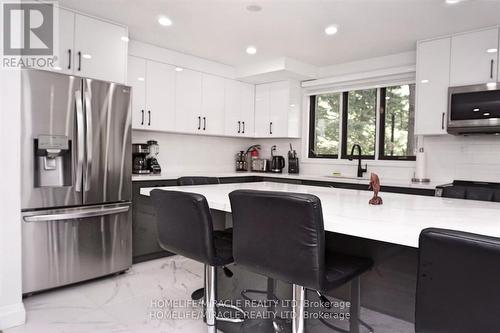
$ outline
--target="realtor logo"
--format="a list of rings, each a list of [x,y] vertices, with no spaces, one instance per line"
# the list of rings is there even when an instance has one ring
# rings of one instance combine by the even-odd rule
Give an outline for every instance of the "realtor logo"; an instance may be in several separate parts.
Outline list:
[[[5,56],[46,56],[53,55],[54,47],[54,15],[53,4],[25,2],[23,3],[3,3],[3,52]]]

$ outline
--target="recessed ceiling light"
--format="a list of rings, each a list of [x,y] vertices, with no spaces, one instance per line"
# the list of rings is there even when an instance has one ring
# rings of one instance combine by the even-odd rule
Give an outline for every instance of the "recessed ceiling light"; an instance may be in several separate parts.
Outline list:
[[[253,12],[258,12],[262,10],[262,7],[258,5],[254,4],[250,5],[249,4],[246,8],[248,11]]]
[[[252,55],[256,54],[257,52],[257,51],[256,47],[252,46],[248,46],[246,49],[246,53]]]
[[[93,57],[89,54],[82,54],[82,58],[86,59],[90,59]]]
[[[491,49],[487,49],[487,53],[495,53],[499,50],[496,48],[489,48]]]
[[[485,112],[484,114],[483,112],[483,116],[490,116],[490,113],[489,112]]]
[[[336,25],[331,25],[325,28],[325,34],[329,35],[333,35],[337,33],[338,31],[338,26]]]
[[[177,67],[174,69],[178,72],[184,71],[183,70],[183,68],[179,67]]]
[[[125,42],[129,42],[129,38],[127,36],[123,36],[122,35],[121,40]]]
[[[446,4],[456,4],[458,3],[462,1],[460,0],[445,0]]]
[[[143,77],[138,77],[137,80],[140,81],[145,81],[145,78]]]
[[[172,22],[168,17],[164,16],[160,16],[158,19],[158,23],[163,26],[171,26],[172,24]]]
[[[430,82],[428,81],[430,80],[424,79],[420,81],[422,82],[421,83],[425,84]]]

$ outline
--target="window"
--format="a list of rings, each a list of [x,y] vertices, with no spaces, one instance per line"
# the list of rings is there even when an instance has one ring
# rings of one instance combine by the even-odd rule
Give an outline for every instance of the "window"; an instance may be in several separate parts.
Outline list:
[[[376,127],[377,93],[377,89],[369,89],[365,90],[357,90],[344,93],[344,107],[343,130],[344,140],[342,158],[349,158],[351,147],[355,144],[359,144],[361,148],[363,158],[374,159],[375,155]]]
[[[339,139],[340,139],[339,131],[340,119],[340,93],[334,93],[315,96],[311,96],[311,114],[310,112],[311,122],[315,126],[311,126],[310,137],[311,146],[309,154],[310,157],[329,158],[337,158],[339,153],[340,145]]]
[[[379,88],[355,90],[338,93],[319,94],[310,97],[309,158],[349,158],[351,151],[351,147],[355,144],[359,144],[362,150],[362,158],[367,159],[396,160],[414,160],[414,143],[415,84],[405,84]],[[379,133],[377,133],[377,120],[379,125]]]
[[[414,146],[415,142],[414,137],[415,105],[415,84],[403,85],[388,87],[381,89],[380,124],[381,137],[380,144],[380,159],[411,159],[414,154]]]

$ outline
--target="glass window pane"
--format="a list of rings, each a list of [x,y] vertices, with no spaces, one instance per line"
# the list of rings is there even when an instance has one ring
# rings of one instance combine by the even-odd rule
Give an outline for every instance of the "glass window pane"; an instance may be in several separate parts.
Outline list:
[[[315,116],[315,126],[313,151],[317,155],[337,155],[339,151],[339,135],[340,113],[340,93],[333,93],[329,94],[316,95]]]
[[[347,143],[346,150],[348,155],[350,155],[351,147],[355,144],[359,144],[362,149],[362,155],[367,156],[375,156],[376,126],[376,111],[377,89],[367,89],[365,90],[348,91],[347,130]]]
[[[409,85],[394,86],[386,88],[385,107],[384,155],[385,156],[401,157],[414,156],[414,144],[415,98],[415,84]]]

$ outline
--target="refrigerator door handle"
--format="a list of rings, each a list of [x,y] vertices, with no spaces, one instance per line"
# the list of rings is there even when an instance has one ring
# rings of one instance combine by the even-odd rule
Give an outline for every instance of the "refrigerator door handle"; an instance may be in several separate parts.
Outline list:
[[[95,207],[76,209],[69,209],[65,211],[59,212],[54,212],[46,214],[32,215],[28,216],[24,216],[24,222],[37,222],[58,221],[95,217],[124,213],[129,211],[129,204],[125,204],[127,205],[106,207],[105,206]]]
[[[82,192],[83,169],[84,157],[84,121],[83,108],[81,96],[81,90],[75,91],[76,113],[77,135],[77,165],[75,187],[76,192]]]
[[[90,182],[91,174],[93,159],[93,134],[92,119],[91,98],[88,89],[84,92],[85,106],[86,124],[85,128],[86,132],[86,157],[85,178],[84,176],[85,182],[84,191],[89,191],[91,186]]]

